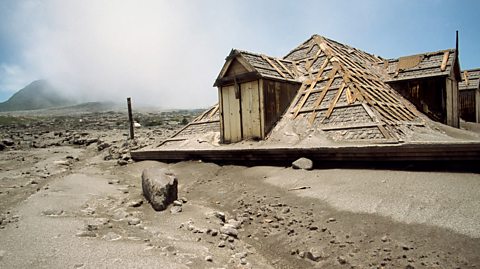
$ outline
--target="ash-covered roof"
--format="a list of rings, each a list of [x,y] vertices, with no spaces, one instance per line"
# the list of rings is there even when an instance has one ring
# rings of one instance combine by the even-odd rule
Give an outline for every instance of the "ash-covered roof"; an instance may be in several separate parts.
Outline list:
[[[475,90],[480,88],[480,68],[476,69],[466,70],[462,71],[462,80],[459,84],[459,90]]]
[[[390,78],[386,81],[396,81],[413,79],[437,76],[447,76],[452,72],[452,68],[455,68],[455,63],[456,53],[455,49],[448,49],[439,51],[420,54],[401,57],[397,59],[392,59],[385,61],[384,65]]]
[[[296,74],[292,72],[292,62],[290,61],[269,56],[235,49],[232,49],[216,81],[215,82],[214,86],[217,86],[224,81],[232,80],[227,72],[230,66],[236,61],[240,62],[243,67],[246,68],[246,74],[259,78],[263,78],[286,81],[296,82]]]
[[[284,59],[292,61],[303,82],[297,96],[290,109],[293,118],[307,119],[310,125],[318,128],[328,133],[337,140],[388,139],[396,139],[398,133],[394,126],[405,124],[423,125],[423,122],[416,108],[388,85],[384,82],[388,75],[383,66],[383,59],[359,50],[320,36],[314,36],[287,54]]]

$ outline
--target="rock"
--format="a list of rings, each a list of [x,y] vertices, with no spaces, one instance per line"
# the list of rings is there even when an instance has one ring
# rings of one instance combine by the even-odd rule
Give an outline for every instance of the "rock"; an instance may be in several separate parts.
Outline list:
[[[2,139],[1,143],[5,145],[6,146],[12,146],[14,145],[14,141],[10,139],[6,138]]]
[[[128,206],[131,207],[139,207],[143,204],[143,200],[142,199],[138,199],[138,200],[131,201]]]
[[[173,201],[173,205],[176,206],[182,206],[183,204],[184,203],[178,200],[174,200],[176,201]]]
[[[85,231],[81,231],[76,234],[77,237],[94,237],[98,236],[92,231],[88,231],[89,230]]]
[[[214,216],[219,219],[223,222],[225,222],[226,218],[225,219],[225,214],[223,212],[217,211],[215,213],[214,211]]]
[[[173,201],[177,200],[177,187],[178,183],[177,179],[174,174],[165,169],[152,168],[146,169],[142,172],[142,184],[143,194],[147,201],[151,203],[152,207],[157,211],[161,211],[166,209],[169,204],[173,203]]]
[[[128,161],[123,159],[121,159],[117,161],[118,165],[123,166],[128,164]]]
[[[329,218],[327,222],[334,222],[337,220],[334,218]]]
[[[120,182],[120,180],[116,179],[111,179],[113,180],[109,180],[108,183],[109,184],[119,184]]]
[[[131,225],[136,225],[140,224],[141,220],[137,218],[132,218],[128,220],[128,224]]]
[[[237,220],[233,219],[229,219],[227,222],[227,226],[228,225],[234,228],[235,229],[239,229],[241,225],[241,222]]]
[[[233,226],[227,224],[227,225],[224,226],[220,228],[220,232],[223,234],[225,234],[236,238],[238,235],[238,230],[233,227]]]
[[[182,212],[182,206],[177,206],[175,205],[170,208],[170,212],[173,214],[177,214],[181,212]]]
[[[102,143],[97,146],[97,150],[100,151],[104,150],[105,149],[110,147],[111,145],[108,143],[104,142]]]
[[[6,147],[6,145],[0,142],[0,151],[4,150]]]
[[[206,256],[205,259],[205,261],[210,262],[214,261],[213,260],[213,257],[209,255],[210,256]]]
[[[337,259],[337,261],[341,264],[346,264],[347,262],[346,258],[342,256],[338,256]]]
[[[292,163],[292,168],[295,169],[312,170],[313,168],[313,162],[309,159],[303,157],[298,159]]]
[[[42,214],[46,216],[59,216],[63,214],[64,212],[63,210],[59,209],[47,209],[43,211],[42,210]]]
[[[405,269],[415,269],[415,267],[409,264],[405,266]]]
[[[0,250],[0,262],[2,260],[6,253],[6,251],[4,250]]]
[[[316,262],[320,260],[324,255],[322,251],[316,248],[313,248],[309,251],[305,252],[305,257],[311,260]]]
[[[385,234],[381,239],[382,242],[387,242],[388,240],[388,238]]]
[[[217,246],[220,248],[226,247],[225,246],[225,241],[222,240],[222,242],[221,240]]]
[[[102,239],[109,241],[115,241],[121,239],[121,236],[113,232],[109,232],[103,236]]]

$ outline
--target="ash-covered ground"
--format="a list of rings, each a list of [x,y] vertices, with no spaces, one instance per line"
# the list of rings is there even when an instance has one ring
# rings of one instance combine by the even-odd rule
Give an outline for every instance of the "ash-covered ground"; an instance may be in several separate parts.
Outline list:
[[[84,113],[21,113],[1,115],[0,190],[0,268],[480,268],[480,175],[472,173],[358,169],[295,170],[290,167],[223,165],[193,161],[167,164],[153,161],[133,162],[129,156],[130,150],[153,147],[182,127],[182,123],[192,120],[197,111],[155,112],[135,113],[135,119],[143,126],[135,129],[136,140],[128,140],[127,116],[124,111]],[[178,177],[180,204],[161,212],[155,212],[142,196],[141,173],[145,168],[168,168]]]

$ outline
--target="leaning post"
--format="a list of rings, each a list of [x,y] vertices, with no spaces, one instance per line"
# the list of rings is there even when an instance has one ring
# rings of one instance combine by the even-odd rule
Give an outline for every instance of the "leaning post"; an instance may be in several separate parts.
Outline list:
[[[134,140],[134,123],[132,113],[131,103],[131,99],[129,96],[127,99],[128,113],[130,132],[130,139]]]

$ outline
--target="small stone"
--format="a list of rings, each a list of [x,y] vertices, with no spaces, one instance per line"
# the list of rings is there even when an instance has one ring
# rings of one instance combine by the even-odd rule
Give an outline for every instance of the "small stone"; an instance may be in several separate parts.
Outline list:
[[[221,226],[220,231],[223,235],[224,234],[235,237],[235,239],[238,235],[238,230],[233,227],[229,225],[226,225],[222,227]]]
[[[84,267],[84,264],[83,263],[80,263],[76,264],[72,267],[75,268],[80,268]]]
[[[210,256],[206,256],[205,259],[205,261],[210,262],[214,261],[213,260],[213,257],[209,255]]]
[[[139,207],[143,204],[143,200],[142,199],[138,199],[138,200],[131,201],[128,206],[131,207]]]
[[[43,211],[42,210],[42,214],[46,216],[59,216],[63,214],[64,212],[63,210],[59,209],[48,209]]]
[[[217,212],[214,212],[214,216],[219,219],[223,222],[225,222],[226,219],[225,214],[225,213],[219,211],[215,211]]]
[[[210,235],[214,237],[218,235],[219,231],[215,229],[212,229],[211,233],[212,234]]]
[[[176,201],[173,201],[173,205],[176,206],[182,206],[183,204],[184,203],[178,200],[174,200]]]
[[[123,159],[121,159],[117,161],[118,165],[123,166],[128,164],[128,161]]]
[[[94,237],[98,236],[92,231],[85,230],[87,231],[81,231],[76,234],[77,237]]]
[[[108,181],[108,184],[119,184],[120,182],[120,180],[116,179],[112,179]]]
[[[295,169],[312,170],[313,168],[313,163],[310,159],[304,158],[303,157],[298,159],[292,163],[292,168]]]
[[[0,250],[0,262],[2,260],[6,253],[6,251],[4,250]]]
[[[173,206],[170,208],[170,212],[173,214],[177,214],[181,212],[182,212],[182,206]]]
[[[222,240],[222,242],[221,240],[217,246],[220,248],[226,247],[225,246],[225,241]]]
[[[141,220],[138,218],[132,218],[128,220],[128,224],[131,225],[136,225],[140,224]]]
[[[323,256],[324,255],[322,251],[316,248],[313,248],[309,251],[305,252],[305,257],[311,260],[316,262],[320,260]]]
[[[35,180],[33,180],[29,183],[33,185],[35,185],[39,183]]]
[[[385,234],[381,239],[382,242],[387,242],[388,240],[388,238]]]
[[[333,218],[329,218],[327,222],[335,222],[336,220],[336,219],[332,217]]]
[[[343,256],[339,256],[338,255],[337,260],[340,264],[346,264],[347,262],[346,258]]]

